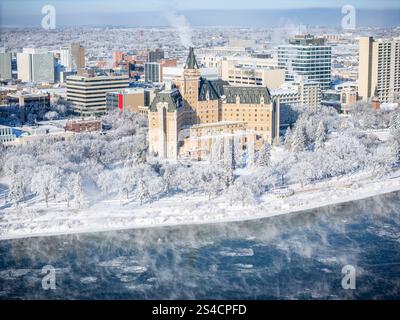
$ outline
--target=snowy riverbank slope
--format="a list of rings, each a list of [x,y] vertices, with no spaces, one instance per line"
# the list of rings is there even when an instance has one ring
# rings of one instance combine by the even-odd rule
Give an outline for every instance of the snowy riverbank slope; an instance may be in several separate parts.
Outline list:
[[[329,205],[351,201],[400,190],[400,170],[382,178],[372,178],[366,173],[351,177],[337,179],[306,186],[302,188],[298,185],[290,186],[296,193],[288,198],[279,198],[269,192],[261,197],[256,205],[248,206],[231,205],[222,197],[210,200],[205,196],[188,196],[176,195],[147,204],[140,205],[137,201],[104,200],[93,203],[86,202],[83,208],[79,210],[68,208],[65,203],[49,203],[49,209],[42,203],[34,203],[18,209],[8,208],[0,209],[0,240],[8,239],[61,234],[65,234],[166,226],[186,224],[200,224],[258,219],[321,207]]]

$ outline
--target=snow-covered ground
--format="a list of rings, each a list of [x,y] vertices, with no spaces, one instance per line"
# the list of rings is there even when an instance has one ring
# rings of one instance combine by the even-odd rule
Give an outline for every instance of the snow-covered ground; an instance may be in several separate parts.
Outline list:
[[[279,198],[270,193],[266,193],[260,200],[258,204],[250,206],[232,206],[222,197],[210,200],[205,196],[190,196],[176,195],[147,204],[141,205],[136,201],[104,200],[91,203],[87,202],[81,210],[67,208],[66,203],[49,203],[49,209],[42,203],[33,203],[19,209],[6,208],[0,211],[0,239],[7,239],[39,236],[103,231],[167,226],[187,224],[200,224],[257,219],[269,217],[321,207],[329,205],[351,201],[400,190],[400,170],[382,178],[373,178],[367,173],[305,186],[303,189],[298,185],[289,186],[296,192],[292,196],[285,198]]]

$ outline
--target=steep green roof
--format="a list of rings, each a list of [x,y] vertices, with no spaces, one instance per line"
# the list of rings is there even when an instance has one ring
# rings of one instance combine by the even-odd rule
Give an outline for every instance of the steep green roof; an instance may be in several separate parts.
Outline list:
[[[198,64],[195,56],[193,47],[190,47],[189,50],[189,54],[187,58],[186,63],[184,68],[187,69],[199,69],[199,65]]]
[[[240,104],[260,104],[260,98],[263,97],[265,104],[271,104],[271,96],[269,91],[267,87],[260,87],[230,86],[224,86],[223,91],[226,98],[226,103],[236,103],[236,99],[238,96],[240,100]]]
[[[157,111],[157,104],[161,102],[166,102],[168,103],[168,107],[167,111],[172,112],[184,106],[182,97],[178,89],[174,89],[170,90],[166,90],[158,92],[157,93],[150,106],[150,112],[154,112]]]
[[[216,100],[220,99],[223,94],[223,85],[227,85],[229,83],[228,82],[221,80],[210,81],[203,78],[200,78],[199,91],[199,101],[203,101],[207,100],[207,98],[210,100]]]

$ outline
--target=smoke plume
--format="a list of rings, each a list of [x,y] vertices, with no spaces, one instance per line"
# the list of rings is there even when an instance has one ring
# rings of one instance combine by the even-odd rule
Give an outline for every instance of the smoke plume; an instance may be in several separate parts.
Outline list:
[[[171,10],[167,10],[164,15],[172,27],[176,30],[179,35],[180,40],[182,45],[186,48],[193,46],[192,41],[192,30],[185,16],[177,14],[177,12]]]

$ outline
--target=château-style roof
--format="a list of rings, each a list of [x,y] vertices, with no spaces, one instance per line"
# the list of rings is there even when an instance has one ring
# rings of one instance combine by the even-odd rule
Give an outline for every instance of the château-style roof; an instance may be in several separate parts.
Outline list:
[[[189,50],[189,54],[186,61],[184,69],[199,69],[199,65],[198,64],[195,56],[193,47],[190,47]]]
[[[270,92],[267,87],[247,86],[232,86],[226,81],[220,79],[216,80],[209,80],[199,77],[199,88],[198,97],[199,101],[214,100],[219,100],[224,98],[226,103],[253,104],[260,104],[262,99],[264,100],[263,104],[270,104],[272,100]],[[168,111],[171,112],[184,106],[183,99],[177,87],[170,90],[164,90],[156,93],[156,96],[150,106],[150,111],[153,112],[157,111],[157,104],[160,102],[168,102]],[[185,69],[200,69],[196,59],[192,46],[189,50],[189,54],[185,65]]]
[[[158,111],[157,110],[157,104],[161,102],[168,103],[168,107],[167,110],[168,112],[172,112],[176,110],[177,109],[182,108],[184,105],[182,97],[178,89],[175,88],[171,90],[164,90],[157,93],[150,106],[149,111],[154,112]]]
[[[265,104],[270,104],[272,100],[271,95],[267,87],[245,86],[234,86],[224,85],[223,88],[226,103],[237,103],[237,97],[239,97],[239,104],[259,104],[262,96]]]
[[[228,82],[221,80],[210,81],[203,78],[200,78],[199,87],[199,92],[198,96],[200,101],[212,100],[216,100],[220,99],[223,94],[223,85],[227,85],[229,83]]]

